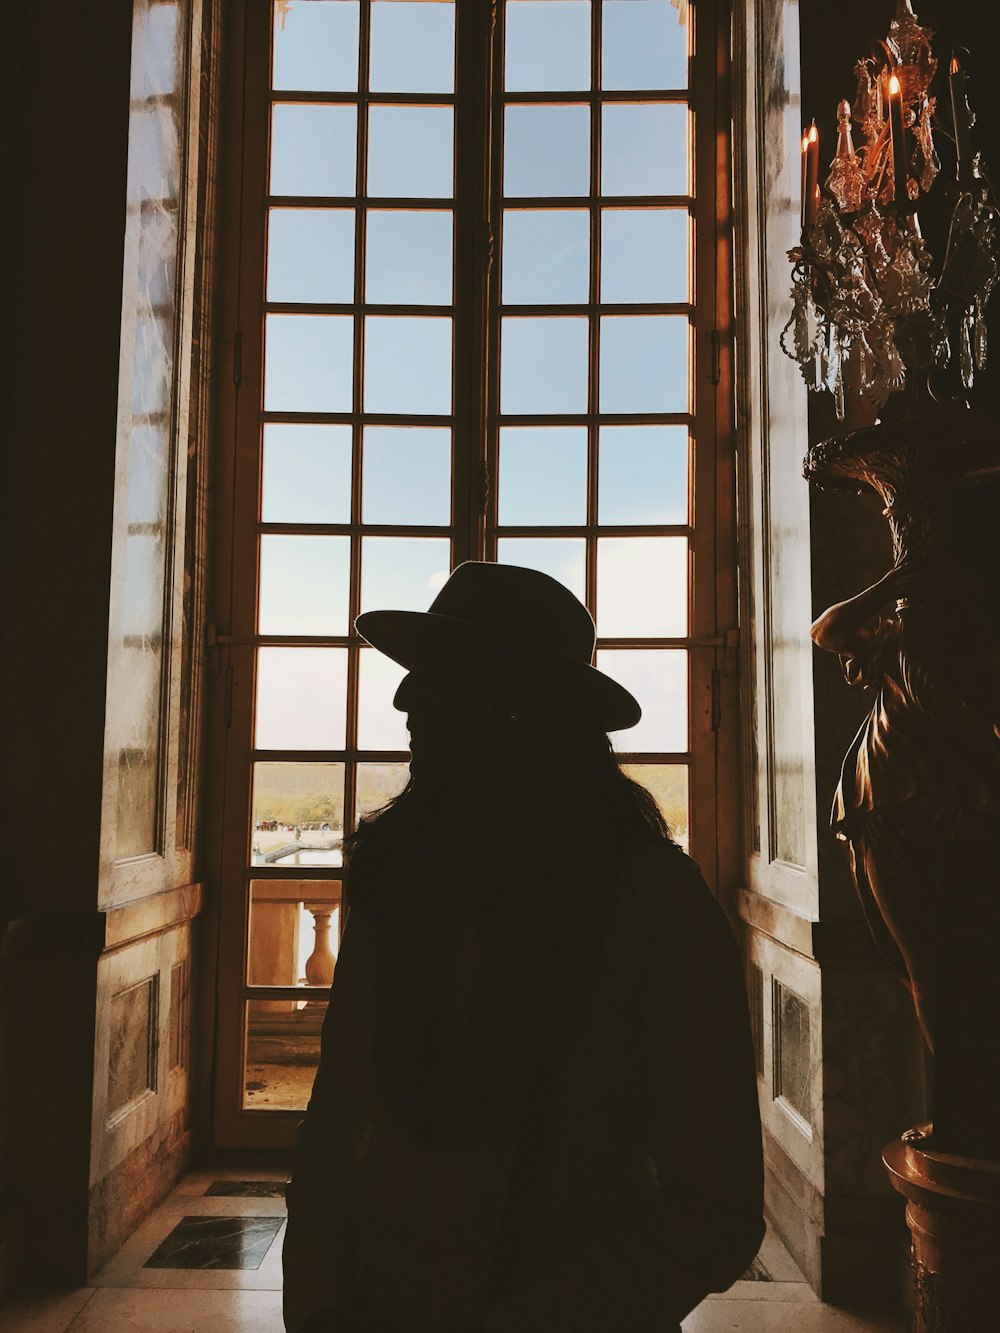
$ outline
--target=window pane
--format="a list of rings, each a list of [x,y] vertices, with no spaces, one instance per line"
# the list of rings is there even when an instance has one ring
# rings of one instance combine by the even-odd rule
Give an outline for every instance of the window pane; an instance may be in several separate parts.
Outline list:
[[[452,409],[452,320],[443,318],[369,317],[365,320],[364,408],[368,412],[449,415]]]
[[[502,525],[582,525],[586,523],[587,431],[582,427],[534,427],[516,428],[504,427],[500,432],[498,523]]]
[[[626,774],[645,788],[653,795],[674,839],[686,850],[688,846],[689,824],[688,769],[686,765],[661,764],[629,764],[624,766]],[[630,734],[624,731],[623,739]]]
[[[350,411],[352,406],[353,318],[349,316],[293,315],[266,315],[264,410],[279,411]]]
[[[687,191],[687,130],[688,112],[686,106],[669,104],[609,104],[602,108],[601,192],[605,195],[684,195]]]
[[[679,524],[688,522],[688,428],[681,426],[602,426],[599,433],[598,520],[601,524]]]
[[[341,864],[344,802],[344,764],[268,763],[253,764],[252,846],[251,864]],[[295,852],[313,852],[312,861],[292,861]],[[255,983],[250,984],[296,984],[292,981],[263,981]],[[301,835],[295,838],[296,827]]]
[[[590,155],[589,108],[585,106],[556,106],[516,105],[505,108],[504,131],[504,194],[508,197],[555,197],[587,195],[589,191]]]
[[[497,561],[502,563],[539,570],[565,585],[581,602],[585,602],[585,560],[586,544],[584,539],[568,538],[501,538],[498,542]]]
[[[412,0],[374,0],[371,6],[370,86],[373,91],[387,92],[450,93],[454,87],[454,3],[432,2],[416,3]]]
[[[588,324],[586,319],[562,317],[542,318],[508,317],[501,320],[501,412],[508,414],[549,413],[581,413],[587,411],[588,369]]]
[[[450,569],[450,541],[444,538],[365,537],[362,544],[361,610],[394,609],[425,611],[447,579]]]
[[[366,300],[370,303],[415,304],[449,304],[452,299],[452,253],[453,219],[450,211],[388,211],[372,210],[367,216],[366,257]]]
[[[348,632],[350,564],[350,539],[346,537],[267,534],[261,537],[258,632],[262,634],[340,635]]]
[[[357,787],[356,820],[361,818],[381,808],[404,789],[409,780],[409,763],[359,763],[357,769]]]
[[[612,316],[601,318],[599,386],[600,411],[607,413],[684,412],[688,410],[688,319],[681,316],[647,316],[625,317]]]
[[[260,647],[258,653],[255,747],[259,749],[343,749],[345,744],[347,650],[342,648]]]
[[[689,298],[688,263],[689,249],[688,242],[689,228],[687,211],[678,209],[603,210],[601,228],[601,301],[607,303],[650,302],[683,302]]]
[[[268,880],[251,880],[247,980],[250,985],[283,986],[328,984],[329,971],[334,967],[338,945],[341,886],[338,880]],[[315,830],[301,830],[304,840],[310,836],[316,838]],[[303,858],[311,854],[306,847],[299,855]],[[312,978],[306,977],[307,960]],[[306,859],[299,864],[315,864]]]
[[[599,669],[614,678],[634,695],[642,708],[642,718],[635,727],[612,734],[614,749],[625,752],[684,752],[687,748],[687,652],[679,649],[603,649],[596,653],[596,664]]]
[[[453,112],[451,107],[373,106],[369,112],[369,139],[367,177],[369,195],[378,197],[451,198],[453,190]]]
[[[359,5],[356,0],[311,0],[307,3],[280,1],[275,4],[273,88],[283,90],[310,91],[353,91],[358,87],[359,41]]]
[[[522,211],[508,210],[504,212],[502,250],[502,301],[508,304],[586,303],[589,292],[589,214],[581,210],[554,210]]]
[[[257,1111],[302,1111],[307,1107],[319,1061],[321,1029],[327,1003],[304,998],[297,1001],[252,1000],[247,1002],[243,1107]]]
[[[269,217],[267,271],[267,300],[282,302],[352,303],[354,299],[354,210],[292,209],[271,209]]]
[[[336,196],[353,196],[356,192],[357,114],[355,106],[297,104],[276,104],[272,112],[270,191],[271,195]]]
[[[688,545],[684,537],[614,537],[599,539],[597,545],[597,627],[600,636],[613,638],[650,637],[680,637],[687,633]]]
[[[665,0],[604,0],[602,11],[602,50],[601,73],[603,88],[611,90],[630,89],[680,89],[687,87],[687,56],[688,28],[679,21],[678,7]]]
[[[358,747],[363,750],[408,751],[409,737],[406,727],[406,714],[393,708],[393,699],[401,681],[407,673],[406,669],[373,648],[365,648],[359,653]]]
[[[505,7],[505,86],[508,91],[544,91],[583,90],[591,88],[591,67],[590,44],[591,8],[589,0],[509,0]]]
[[[351,426],[270,423],[264,426],[261,517],[264,522],[345,523],[350,521],[351,482]]]
[[[445,428],[405,428],[368,426],[364,432],[363,475],[363,522],[378,524],[449,524],[451,510],[451,431]]]

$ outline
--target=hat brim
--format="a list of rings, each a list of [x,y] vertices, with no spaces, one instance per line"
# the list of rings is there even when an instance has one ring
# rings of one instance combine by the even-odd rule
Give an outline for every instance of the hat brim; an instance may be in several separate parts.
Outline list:
[[[496,627],[438,613],[394,610],[364,612],[355,622],[358,633],[371,645],[407,669],[415,667],[432,652],[456,644],[472,645],[517,661],[534,662],[566,682],[578,697],[581,705],[592,713],[605,731],[620,731],[636,726],[641,717],[641,707],[632,694],[612,678],[587,663]]]

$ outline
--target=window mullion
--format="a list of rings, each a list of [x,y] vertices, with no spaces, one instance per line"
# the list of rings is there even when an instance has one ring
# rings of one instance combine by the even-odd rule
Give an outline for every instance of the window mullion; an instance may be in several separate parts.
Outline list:
[[[495,375],[495,342],[492,335],[491,294],[494,285],[490,262],[494,235],[491,202],[493,40],[495,5],[483,3],[456,5],[455,320],[455,422],[453,468],[454,561],[485,558],[485,523],[492,467],[490,394]]]

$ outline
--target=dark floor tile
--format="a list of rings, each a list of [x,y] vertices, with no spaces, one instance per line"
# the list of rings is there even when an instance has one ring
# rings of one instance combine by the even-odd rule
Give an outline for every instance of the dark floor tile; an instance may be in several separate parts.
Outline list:
[[[773,1280],[772,1276],[765,1267],[758,1256],[752,1262],[747,1271],[741,1276],[740,1281],[762,1281],[769,1282]]]
[[[284,1181],[264,1180],[219,1180],[211,1183],[205,1192],[206,1196],[247,1197],[284,1197],[286,1185]]]
[[[282,1217],[220,1217],[184,1216],[145,1263],[144,1267],[192,1269],[255,1269],[259,1267],[283,1223]]]

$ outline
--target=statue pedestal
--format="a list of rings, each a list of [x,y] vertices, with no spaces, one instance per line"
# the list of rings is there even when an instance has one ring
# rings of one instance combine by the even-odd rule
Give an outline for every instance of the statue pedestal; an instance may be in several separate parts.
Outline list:
[[[915,1333],[994,1333],[998,1326],[997,1270],[1000,1263],[1000,1163],[935,1152],[929,1124],[908,1131],[884,1150],[883,1159],[893,1187],[907,1199],[906,1218],[911,1233],[915,1289]]]

